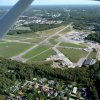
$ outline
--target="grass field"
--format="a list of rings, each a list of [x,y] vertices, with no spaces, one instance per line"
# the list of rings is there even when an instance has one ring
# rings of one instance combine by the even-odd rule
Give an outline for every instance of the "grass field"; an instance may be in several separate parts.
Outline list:
[[[48,30],[36,32],[39,34],[44,36],[48,36],[53,34],[57,32],[66,26],[59,26],[61,27],[53,28]]]
[[[3,57],[9,58],[10,57],[17,55],[22,52],[26,50],[27,49],[33,45],[29,44],[17,43],[0,43],[0,56]]]
[[[33,38],[33,39],[21,40],[22,42],[26,42],[37,43],[43,40],[44,39],[38,38]]]
[[[56,39],[52,38],[48,40],[50,43],[54,45],[58,43],[58,41]]]
[[[50,48],[47,46],[45,46],[41,45],[37,47],[32,50],[22,57],[25,58],[29,58],[34,56]]]
[[[51,38],[48,40],[51,44],[53,44],[54,45],[58,43],[57,38],[58,40],[59,36],[55,36]]]
[[[86,56],[88,53],[86,51],[82,50],[69,49],[63,48],[58,48],[61,52],[73,62],[75,63],[78,62],[79,59]]]
[[[15,34],[10,36],[14,36],[22,38],[34,38],[38,36],[36,33],[27,33],[23,34]],[[9,36],[11,35],[6,35]]]
[[[72,43],[63,42],[59,45],[62,46],[72,47],[79,48],[86,48],[86,46],[80,44],[76,44]]]
[[[47,51],[33,58],[28,61],[28,62],[35,61],[44,61],[44,60],[52,55],[57,54],[51,49]]]
[[[0,39],[0,43],[3,43],[7,41],[1,40]]]
[[[26,27],[23,26],[16,28],[16,30],[31,30],[30,27]]]
[[[6,100],[6,96],[4,95],[0,95],[0,100]]]
[[[12,35],[7,35],[7,37],[6,35],[4,39],[11,40],[15,40],[26,39],[24,37],[20,37]]]
[[[45,36],[43,37],[48,36],[57,32],[66,26],[61,26],[59,27],[50,29],[42,31],[31,33],[19,34],[9,35],[5,36],[4,40],[5,39],[12,40],[19,40],[27,38],[37,38],[41,36]],[[34,39],[31,41],[34,42]],[[22,28],[23,28],[23,27],[22,26]],[[41,37],[41,39],[42,39],[42,38]],[[36,42],[37,42],[37,41],[36,40]]]
[[[89,58],[96,59],[97,52],[96,51],[92,51],[88,57]]]
[[[71,31],[71,28],[69,27],[67,28],[60,33],[65,34],[70,31]]]
[[[61,36],[57,35],[52,38],[57,39]]]

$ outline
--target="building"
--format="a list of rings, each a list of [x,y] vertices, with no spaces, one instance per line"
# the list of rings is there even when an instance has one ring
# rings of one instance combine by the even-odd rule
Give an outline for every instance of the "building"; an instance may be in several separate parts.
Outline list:
[[[77,89],[79,88],[75,87],[74,86],[72,93],[75,94],[77,93]]]
[[[87,58],[83,63],[83,65],[88,66],[92,65],[96,63],[96,60],[89,58]]]
[[[63,60],[58,56],[60,55],[52,55],[48,58],[46,58],[46,61],[58,61]]]
[[[11,96],[9,96],[8,95],[7,100],[13,100],[15,99]]]
[[[45,86],[42,87],[43,92],[47,92],[45,93],[49,92],[49,87]]]

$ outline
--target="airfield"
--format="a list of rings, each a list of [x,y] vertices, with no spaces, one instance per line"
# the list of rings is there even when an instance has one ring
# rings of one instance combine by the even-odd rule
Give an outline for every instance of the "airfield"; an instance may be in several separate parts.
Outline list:
[[[98,44],[90,42],[91,41],[85,41],[84,38],[86,36],[91,33],[89,32],[83,32],[74,30],[72,26],[72,23],[71,23],[66,26],[62,26],[55,28],[43,31],[39,31],[39,32],[25,34],[15,35],[9,35],[5,36],[5,38],[1,41],[0,42],[0,57],[11,58],[9,59],[25,62],[43,61],[63,61],[63,65],[65,66],[67,65],[70,67],[80,66],[80,68],[82,64],[86,58],[100,59],[99,57],[100,53],[100,47]],[[94,48],[98,51],[97,52],[93,52],[93,48]]]

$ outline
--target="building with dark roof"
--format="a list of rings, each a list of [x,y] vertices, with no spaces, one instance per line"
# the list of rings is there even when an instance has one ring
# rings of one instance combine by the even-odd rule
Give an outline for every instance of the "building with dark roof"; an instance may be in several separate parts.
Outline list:
[[[95,59],[87,58],[83,63],[83,65],[89,66],[95,64],[96,62],[96,60]]]

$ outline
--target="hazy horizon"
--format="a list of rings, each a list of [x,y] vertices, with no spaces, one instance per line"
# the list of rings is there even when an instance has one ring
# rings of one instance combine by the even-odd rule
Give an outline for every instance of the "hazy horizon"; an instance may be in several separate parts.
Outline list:
[[[92,6],[97,5],[95,6],[100,6],[99,4],[90,4],[92,5],[88,4],[64,4],[66,5],[62,4],[56,5],[57,4],[53,5],[51,5],[47,4],[49,5],[43,4],[45,5],[32,5],[29,7],[36,6]],[[14,5],[0,5],[0,7],[12,7]]]
[[[47,0],[49,1],[45,0],[33,0],[35,1],[31,4],[34,5],[100,5],[100,2],[98,1],[84,0],[58,0],[60,1],[56,0]],[[4,0],[0,1],[0,6],[10,6],[15,4],[18,0]]]

